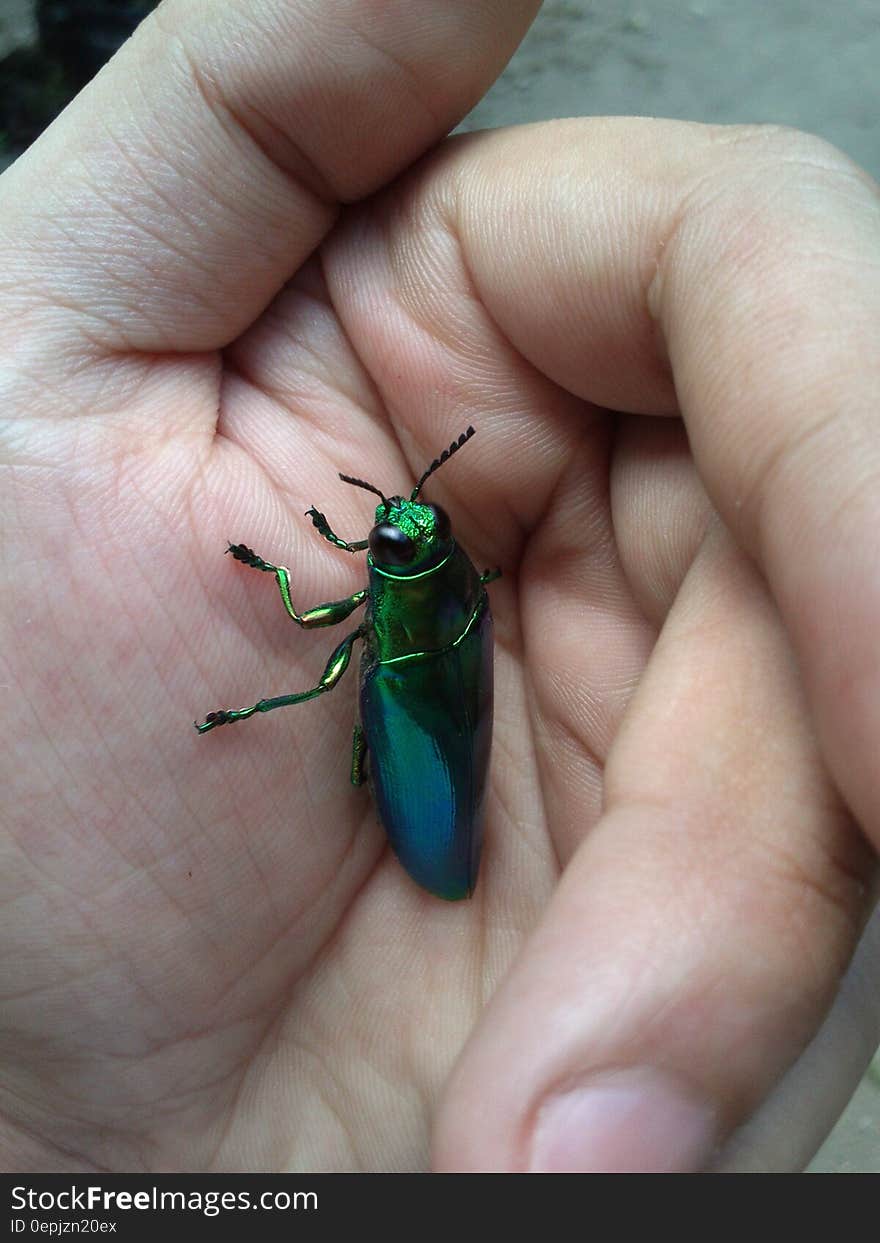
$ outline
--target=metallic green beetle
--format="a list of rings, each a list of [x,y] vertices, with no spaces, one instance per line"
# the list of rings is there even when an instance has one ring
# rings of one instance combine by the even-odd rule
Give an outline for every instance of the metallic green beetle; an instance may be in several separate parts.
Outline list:
[[[441,507],[417,500],[425,481],[475,433],[471,426],[423,473],[409,499],[388,497],[372,484],[341,474],[340,479],[381,497],[368,540],[348,543],[334,534],[323,514],[313,508],[306,512],[321,535],[343,551],[368,551],[369,585],[351,596],[298,614],[291,600],[289,570],[264,561],[245,545],[228,546],[235,560],[275,575],[287,614],[303,628],[337,624],[366,602],[365,620],[334,651],[317,686],[303,692],[261,700],[249,708],[211,712],[197,730],[202,734],[219,726],[313,698],[333,688],[346,671],[356,639],[364,641],[360,678],[360,718],[354,729],[351,781],[360,786],[368,777],[381,822],[403,867],[418,884],[439,897],[452,900],[470,896],[476,883],[482,842],[483,808],[491,742],[493,706],[493,629],[486,585],[501,574],[496,570],[479,574],[452,536],[449,518]]]

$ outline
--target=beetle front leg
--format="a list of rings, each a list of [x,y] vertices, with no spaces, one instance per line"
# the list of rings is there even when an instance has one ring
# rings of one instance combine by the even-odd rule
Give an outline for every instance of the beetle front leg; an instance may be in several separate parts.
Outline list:
[[[369,540],[350,542],[343,540],[334,533],[330,527],[324,514],[319,511],[314,506],[305,512],[312,520],[313,524],[322,536],[337,547],[348,552],[365,551],[369,546]]]
[[[209,713],[202,724],[194,723],[198,734],[204,734],[219,726],[248,718],[257,713],[265,713],[281,707],[292,705],[310,700],[332,689],[337,684],[349,665],[354,642],[363,635],[363,627],[359,627],[339,644],[332,654],[317,686],[307,691],[261,700],[250,707],[237,710],[221,710]]]
[[[351,612],[365,601],[368,594],[366,590],[361,590],[348,597],[338,601],[321,604],[300,614],[296,610],[291,599],[289,570],[283,566],[276,566],[263,560],[251,549],[244,544],[236,545],[230,544],[227,550],[235,559],[256,569],[274,574],[288,616],[303,628],[312,628],[337,624],[347,618]]]
[[[485,586],[502,577],[502,572],[500,568],[496,568],[494,569],[488,569],[483,572],[480,577],[481,584]]]

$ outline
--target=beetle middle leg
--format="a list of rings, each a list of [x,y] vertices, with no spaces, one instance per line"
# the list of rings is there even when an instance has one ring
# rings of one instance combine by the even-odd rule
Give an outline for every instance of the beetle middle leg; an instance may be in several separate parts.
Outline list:
[[[367,750],[365,731],[360,723],[356,723],[353,732],[351,768],[351,784],[358,787],[364,784],[366,779],[365,762]]]
[[[291,599],[289,570],[283,566],[276,566],[260,558],[252,549],[242,544],[238,545],[230,544],[227,550],[235,559],[256,569],[274,574],[276,579],[286,612],[297,624],[304,628],[312,628],[337,624],[346,619],[352,611],[365,601],[368,594],[366,590],[361,590],[341,600],[321,604],[300,614],[296,610]]]
[[[202,724],[194,724],[198,733],[203,734],[219,726],[248,718],[257,713],[265,713],[281,707],[288,706],[312,699],[332,689],[337,684],[349,665],[354,642],[364,634],[362,625],[351,633],[339,644],[330,657],[318,685],[307,691],[260,700],[255,704],[247,708],[236,710],[221,710],[209,713]]]

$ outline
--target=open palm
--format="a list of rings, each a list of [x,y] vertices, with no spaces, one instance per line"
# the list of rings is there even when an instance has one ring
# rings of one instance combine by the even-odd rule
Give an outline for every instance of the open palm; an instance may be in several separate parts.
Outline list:
[[[419,1169],[427,1165],[434,1116],[455,1060],[567,874],[496,1012],[530,998],[523,1028],[552,1026],[561,1082],[584,1030],[566,1034],[554,977],[559,938],[574,929],[572,972],[595,1005],[589,1042],[594,1066],[658,1065],[700,1097],[719,1080],[713,1123],[723,1135],[752,1110],[816,1028],[858,936],[873,856],[825,775],[782,623],[760,576],[724,529],[702,490],[680,420],[643,417],[677,410],[677,393],[638,296],[613,313],[577,270],[578,211],[551,189],[578,175],[585,130],[576,125],[454,141],[334,224],[327,198],[362,196],[419,153],[430,131],[396,117],[405,154],[381,142],[351,175],[344,141],[328,162],[287,149],[256,108],[242,129],[229,106],[205,108],[219,79],[213,62],[208,88],[162,87],[195,115],[172,172],[165,153],[126,149],[127,121],[81,139],[79,174],[65,165],[65,137],[50,134],[7,176],[8,228],[19,253],[56,236],[44,270],[8,283],[8,405],[16,414],[6,451],[7,693],[17,712],[7,739],[3,1009],[7,1141],[25,1167]],[[221,555],[230,539],[290,568],[297,608],[339,598],[366,584],[364,560],[328,546],[303,514],[314,503],[344,539],[366,538],[372,502],[337,479],[342,470],[405,494],[433,457],[471,422],[479,434],[427,487],[478,568],[501,565],[505,577],[490,588],[496,623],[496,718],[483,869],[474,899],[450,905],[417,890],[388,850],[368,795],[347,783],[357,673],[321,699],[198,738],[190,723],[208,712],[314,686],[342,630],[299,631],[285,616],[272,581]],[[505,1140],[510,1159],[467,1151],[481,1102],[461,1086],[447,1099],[440,1163],[503,1168],[522,1159],[515,1126]],[[174,48],[178,10],[167,4],[122,57],[130,69]],[[658,136],[625,122],[604,136],[610,151],[644,146],[643,170]],[[53,160],[67,171],[30,224],[23,207]],[[123,151],[106,220],[95,183],[108,149]],[[79,102],[99,113],[122,81],[106,75]],[[532,1091],[513,1048],[497,1073]],[[491,1025],[472,1055],[491,1083]],[[203,155],[224,134],[238,169]],[[59,207],[66,177],[88,197]],[[779,986],[796,968],[802,985],[780,1001]],[[673,125],[661,137],[679,156],[685,140]],[[555,246],[542,245],[541,219],[560,231]],[[804,927],[823,929],[804,962]],[[650,971],[651,988],[633,997],[634,981]]]

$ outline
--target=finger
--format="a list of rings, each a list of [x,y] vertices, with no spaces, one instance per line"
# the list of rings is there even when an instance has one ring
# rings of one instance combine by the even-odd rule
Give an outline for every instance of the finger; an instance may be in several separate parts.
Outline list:
[[[658,414],[681,409],[702,479],[725,520],[760,560],[802,661],[826,756],[852,808],[874,842],[880,845],[880,816],[875,757],[880,728],[880,667],[875,654],[880,625],[880,566],[875,535],[880,526],[880,443],[874,431],[880,400],[880,197],[873,182],[834,149],[809,136],[758,128],[726,129],[668,122],[599,120],[561,123],[477,138],[438,157],[435,181],[420,188],[423,239],[432,218],[442,221],[461,249],[461,268],[495,325],[536,368],[579,396],[612,408]]]
[[[233,339],[257,314],[331,227],[339,202],[360,198],[390,178],[454,125],[499,73],[538,7],[537,0],[459,0],[415,6],[400,0],[378,6],[365,0],[336,0],[319,6],[302,0],[165,1],[65,113],[2,180],[4,301],[9,326],[36,319],[45,332],[73,324],[104,348],[187,351],[215,348]]]
[[[875,428],[880,399],[880,198],[867,177],[822,144],[770,140],[758,165],[781,165],[772,187],[763,190],[746,229],[739,222],[748,210],[744,191],[730,192],[715,218],[712,241],[692,218],[672,240],[652,297],[668,344],[682,407],[701,474],[724,517],[760,560],[800,654],[826,757],[849,804],[875,845],[880,848],[880,803],[875,758],[880,729],[880,683],[876,639],[880,622],[880,564],[875,547],[880,515],[880,451]],[[700,319],[704,325],[700,342],[682,343]]]
[[[814,1032],[833,996],[859,934],[873,858],[823,776],[779,618],[756,572],[721,531],[706,540],[670,616],[606,766],[606,813],[575,855],[539,928],[503,985],[459,1064],[439,1119],[436,1150],[438,1168],[466,1170],[653,1171],[705,1169],[726,1137],[753,1111]]]

